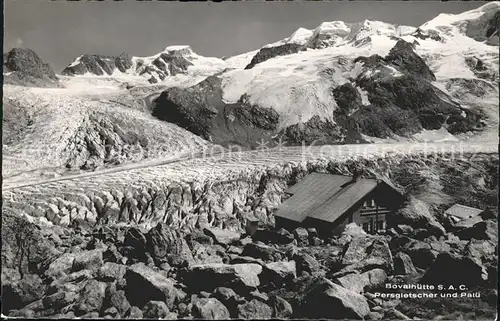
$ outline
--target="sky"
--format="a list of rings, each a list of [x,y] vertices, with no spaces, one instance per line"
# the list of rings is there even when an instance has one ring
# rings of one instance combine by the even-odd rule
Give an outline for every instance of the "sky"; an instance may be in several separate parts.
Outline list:
[[[58,73],[81,54],[118,55],[123,52],[136,56],[152,56],[170,45],[190,45],[194,51],[201,55],[218,57],[229,56],[250,51],[287,37],[300,27],[312,29],[322,22],[340,20],[347,22],[356,22],[367,19],[407,25],[418,26],[441,13],[458,13],[476,8],[486,3],[481,1],[458,1],[446,2],[424,1],[324,1],[300,2],[294,1],[266,2],[254,1],[214,3],[208,2],[194,3],[126,0],[118,2],[112,1],[90,1],[4,0],[4,53],[15,47],[31,48],[45,61],[49,62]]]

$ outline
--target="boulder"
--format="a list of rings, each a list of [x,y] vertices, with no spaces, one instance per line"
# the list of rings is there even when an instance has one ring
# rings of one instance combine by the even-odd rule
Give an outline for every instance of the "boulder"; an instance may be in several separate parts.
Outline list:
[[[183,240],[181,241],[182,247],[181,252],[177,254],[168,254],[166,258],[167,258],[167,263],[171,266],[179,268],[185,267],[195,263],[193,262],[195,262],[191,251],[189,247],[186,242]],[[164,262],[164,258],[160,258],[159,263],[163,264]],[[156,257],[157,261],[158,263],[158,257]]]
[[[156,227],[151,229],[146,235],[147,245],[147,249],[155,260],[164,260],[168,257],[173,256],[179,257],[189,262],[193,260],[192,254],[186,242],[178,232],[172,229],[166,223],[159,223]]]
[[[229,245],[239,240],[241,236],[240,233],[228,230],[212,227],[208,228],[204,228],[203,231],[206,235],[210,236],[214,241],[215,243],[225,245]]]
[[[57,256],[61,255],[61,252],[57,250],[53,242],[49,241],[43,234],[45,227],[41,227],[30,222],[16,213],[11,213],[7,208],[3,208],[2,215],[2,231],[1,235],[2,245],[2,255],[1,259],[2,267],[2,271],[7,268],[16,270],[23,275],[33,274],[41,272],[47,268],[48,263],[52,262]]]
[[[399,235],[395,229],[393,228],[391,228],[387,230],[386,231],[385,235],[387,235],[392,238],[399,236]]]
[[[347,266],[349,265],[353,265],[353,269],[361,271],[366,270],[372,267],[378,266],[385,269],[388,273],[393,271],[393,258],[388,243],[383,237],[375,236],[360,236],[352,239],[350,243],[346,245],[346,248],[342,257],[342,264]]]
[[[94,280],[89,280],[85,286],[80,294],[80,298],[75,304],[75,312],[80,315],[92,312],[100,312],[104,302],[105,297],[106,285],[105,283]]]
[[[132,306],[134,307],[131,307],[129,313],[127,314],[127,318],[130,319],[141,319],[143,318],[143,314],[141,310],[141,309],[136,306]]]
[[[287,282],[294,279],[297,275],[296,268],[296,261],[280,261],[278,262],[272,262],[265,265],[262,275],[262,278],[266,280],[266,281],[270,281],[276,284],[282,284],[283,282]]]
[[[124,316],[128,314],[130,309],[131,309],[131,306],[125,294],[125,291],[121,290],[116,290],[116,287],[112,286],[111,285],[108,289],[107,298],[111,307],[115,307],[117,310],[119,315],[123,317]]]
[[[45,272],[45,276],[55,279],[59,278],[67,274],[71,271],[75,257],[75,254],[71,253],[64,253],[52,262],[50,264]]]
[[[244,298],[240,297],[233,289],[225,287],[219,287],[214,290],[214,291],[212,295],[223,304],[227,307],[231,315],[232,316],[236,315],[236,309],[237,305],[245,302]]]
[[[225,320],[230,319],[230,314],[227,308],[218,300],[214,298],[204,298],[202,299],[198,299],[193,302],[192,313],[193,317],[197,319],[212,320]]]
[[[488,276],[485,267],[478,262],[470,258],[455,254],[447,253],[440,253],[428,269],[420,281],[423,284],[433,284],[454,285],[454,286],[463,284],[470,288],[481,284],[487,280]]]
[[[382,320],[384,316],[382,313],[378,312],[372,311],[365,317],[365,320]]]
[[[412,320],[412,319],[401,312],[394,308],[392,308],[384,312],[384,320]]]
[[[449,220],[451,220],[450,228],[455,232],[459,231],[464,229],[473,227],[476,224],[483,221],[483,219],[481,215],[477,215],[470,218],[464,219],[457,222],[456,222],[452,219],[449,216]]]
[[[487,220],[485,221],[479,222],[473,225],[472,227],[463,229],[455,233],[460,239],[465,240],[475,239],[480,240],[490,240],[494,242],[498,242],[498,223],[493,220]]]
[[[496,248],[496,244],[488,240],[479,240],[471,239],[466,245],[462,253],[465,256],[472,258],[481,262],[496,262],[497,254]]]
[[[266,265],[264,264],[266,263],[262,260],[261,259],[248,256],[243,256],[231,254],[229,256],[229,263],[232,264],[245,264],[247,263],[258,264],[262,266]]]
[[[411,259],[415,266],[422,269],[426,269],[430,266],[437,256],[437,252],[431,248],[430,244],[420,241],[415,240],[411,240],[405,247],[404,252],[409,255]]]
[[[233,289],[225,287],[219,287],[214,290],[213,295],[216,298],[224,304],[232,302],[240,302],[244,301]]]
[[[408,244],[411,244],[412,240],[414,240],[407,236],[395,235],[390,239],[389,244],[390,249],[392,253],[396,253],[401,251],[406,248]]]
[[[265,228],[254,228],[253,230],[248,233],[253,241],[254,242],[261,242],[266,244],[273,243],[277,243],[277,236],[275,232],[269,229]],[[247,227],[247,230],[251,229]]]
[[[292,317],[293,313],[293,309],[291,304],[280,296],[272,296],[269,301],[269,303],[273,310],[273,314],[272,317],[276,319],[289,319]]]
[[[221,263],[223,263],[223,258],[229,256],[229,257],[233,254],[226,253],[220,245],[203,245],[195,242],[193,243],[192,254],[194,259],[193,264]]]
[[[184,318],[190,315],[191,311],[192,310],[188,309],[188,305],[184,303],[180,303],[177,307],[178,315],[182,318]],[[190,305],[192,309],[192,304],[190,304]]]
[[[438,241],[434,236],[432,236],[423,240],[430,245],[431,249],[438,253],[447,252],[452,252],[453,250],[450,244],[457,245],[457,243],[455,242],[449,242],[442,240]]]
[[[425,228],[428,232],[429,234],[438,238],[446,235],[446,231],[444,227],[437,221],[435,219],[431,219],[426,225]]]
[[[131,227],[126,231],[123,244],[123,247],[119,248],[120,255],[141,261],[145,261],[145,255],[147,251],[146,246],[147,241],[145,236],[139,228]]]
[[[410,256],[402,252],[398,252],[394,257],[394,271],[395,275],[413,275],[417,273]]]
[[[280,228],[280,229],[276,231],[276,242],[279,244],[288,244],[294,241],[294,235],[285,229],[284,228]]]
[[[120,253],[117,248],[114,244],[109,244],[108,248],[103,252],[103,260],[106,262],[120,263],[123,261],[123,257]]]
[[[19,281],[21,279],[21,275],[17,269],[9,268],[2,268],[1,275],[1,285],[5,285]]]
[[[61,291],[70,292],[81,292],[86,284],[86,280],[93,279],[93,272],[89,270],[82,270],[62,277],[58,279],[51,282],[47,290],[48,293],[53,293]]]
[[[399,224],[401,225],[398,225],[394,228],[397,233],[400,234],[406,235],[410,235],[412,234],[414,230],[411,226],[403,224]]]
[[[36,312],[32,310],[25,308],[24,308],[20,310],[14,310],[9,312],[8,315],[10,317],[21,318],[28,319],[32,319],[36,317]],[[6,308],[5,311],[7,311]]]
[[[386,272],[382,269],[374,269],[360,274],[356,273],[352,273],[338,278],[336,281],[338,284],[351,291],[357,293],[362,293],[369,290],[379,287],[387,280],[387,276]]]
[[[257,289],[255,290],[250,292],[246,299],[250,299],[249,300],[255,299],[265,303],[269,300],[269,296],[266,293],[262,292],[261,292]]]
[[[309,245],[309,236],[308,232],[305,228],[301,227],[297,227],[293,232],[293,234],[298,243],[299,246],[305,246]]]
[[[79,317],[79,318],[84,319],[98,319],[99,317],[99,312],[97,312],[93,311],[95,312],[90,312],[82,315],[80,316]]]
[[[300,296],[298,304],[298,316],[302,318],[311,318],[318,319],[322,318],[331,319],[353,319],[362,320],[370,311],[367,299],[361,295],[350,291],[332,282],[325,278],[318,278],[312,282]]]
[[[273,312],[272,308],[268,305],[256,299],[254,299],[246,303],[238,305],[237,310],[237,318],[251,320],[268,319],[272,318]]]
[[[198,229],[196,229],[186,236],[185,238],[189,245],[192,250],[194,246],[194,243],[198,243],[204,245],[211,245],[215,244],[213,238],[207,235],[202,231]]]
[[[239,255],[243,253],[243,248],[235,246],[232,246],[232,245],[228,247],[227,253],[230,254],[235,254]]]
[[[297,246],[293,243],[297,243],[295,242],[293,242],[289,244],[282,248],[285,253],[285,255],[289,260],[294,259],[294,258],[298,253],[299,255],[299,250]]]
[[[59,309],[69,305],[70,304],[74,302],[78,298],[78,294],[74,292],[63,291],[59,291],[59,292],[43,297],[42,301],[44,310],[45,309],[49,309],[50,308],[55,309]]]
[[[294,260],[296,264],[297,275],[302,275],[303,271],[310,274],[314,274],[321,271],[321,266],[319,262],[312,256],[306,253],[300,253],[294,256]]]
[[[307,231],[308,233],[309,239],[311,239],[315,237],[318,237],[319,235],[316,228],[312,227],[308,228],[307,227]]]
[[[14,309],[19,309],[43,297],[45,290],[45,286],[40,278],[34,274],[26,275],[20,280],[10,283],[6,283],[2,282],[2,305],[3,311],[6,311]]]
[[[172,308],[177,294],[177,292],[174,286],[174,282],[160,273],[153,270],[142,263],[132,265],[128,268],[125,277],[127,281],[126,294],[131,304],[141,307],[150,301],[162,301],[166,303],[169,308]]]
[[[76,254],[73,263],[72,267],[72,271],[77,271],[86,269],[87,270],[98,270],[103,264],[103,251],[99,249],[96,250],[84,251]]]
[[[170,312],[167,306],[164,302],[160,301],[150,301],[143,307],[142,311],[143,315],[144,318],[153,319],[158,319],[165,318],[169,313]]]
[[[126,272],[127,267],[124,265],[119,264],[110,262],[107,262],[99,269],[98,274],[98,278],[103,281],[107,282],[111,282],[117,280],[121,280],[124,276]]]
[[[366,236],[367,234],[362,227],[358,225],[354,222],[347,224],[341,234],[341,237],[345,236],[358,237],[362,236]]]
[[[323,244],[324,244],[324,240],[320,239],[322,238],[317,237],[313,237],[311,238],[310,239],[310,245],[315,246],[319,246]]]
[[[274,261],[281,260],[283,254],[274,248],[274,247],[262,244],[254,243],[250,243],[244,246],[242,256],[248,256],[264,260],[265,261]]]
[[[129,246],[134,248],[138,250],[138,251],[146,249],[146,245],[147,241],[145,236],[140,229],[134,227],[130,227],[125,234],[124,241],[124,246]]]
[[[119,318],[120,316],[119,312],[118,312],[117,308],[113,307],[110,307],[103,312],[104,318]]]
[[[255,264],[235,264],[231,265],[227,264],[214,263],[212,264],[207,264],[192,266],[182,272],[183,282],[192,290],[199,290],[212,291],[219,286],[228,287],[236,290],[239,289],[243,289],[254,288],[260,285],[259,275],[262,271],[262,266]]]
[[[433,215],[430,210],[428,205],[423,201],[414,197],[410,197],[408,203],[402,208],[398,211],[397,215],[393,215],[387,218],[388,220],[388,225],[394,226],[401,225],[408,225],[414,228],[424,228],[430,220],[435,220]]]

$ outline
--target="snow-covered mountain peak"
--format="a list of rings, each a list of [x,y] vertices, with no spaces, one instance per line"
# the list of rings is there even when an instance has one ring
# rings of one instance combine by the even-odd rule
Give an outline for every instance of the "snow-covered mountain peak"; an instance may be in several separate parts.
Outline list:
[[[338,33],[342,34],[342,32],[348,32],[349,28],[345,22],[341,21],[332,21],[330,22],[323,22],[315,29],[315,33]]]
[[[263,47],[264,48],[276,47],[287,44],[291,44],[302,45],[314,49],[319,49],[340,46],[353,43],[355,46],[364,45],[370,41],[369,36],[383,35],[390,37],[399,37],[411,34],[417,29],[411,26],[399,26],[379,21],[363,20],[364,21],[353,23],[347,23],[343,21],[333,21],[320,23],[317,27],[312,30],[301,28],[297,29],[291,36]]]
[[[300,28],[295,31],[288,39],[287,37],[288,42],[299,43],[307,39],[313,35],[313,31],[305,28],[300,27]]]
[[[494,45],[498,45],[498,32],[500,17],[500,1],[489,3],[478,8],[458,14],[440,14],[433,19],[423,24],[419,29],[427,32],[431,31],[438,32],[442,38],[451,38],[462,35],[472,38],[478,41],[486,41],[487,44]]]
[[[169,77],[174,77],[178,75],[185,75],[193,78],[193,80],[199,77],[205,77],[223,70],[226,64],[222,59],[216,58],[204,57],[195,53],[190,46],[183,45],[167,46],[163,51],[151,56],[140,57],[123,54],[117,57],[98,55],[83,55],[77,58],[67,67],[63,70],[62,74],[70,76],[109,76],[153,83],[166,80]]]
[[[186,45],[174,45],[172,46],[167,46],[164,50],[163,52],[180,55],[195,55],[195,54],[190,46]]]

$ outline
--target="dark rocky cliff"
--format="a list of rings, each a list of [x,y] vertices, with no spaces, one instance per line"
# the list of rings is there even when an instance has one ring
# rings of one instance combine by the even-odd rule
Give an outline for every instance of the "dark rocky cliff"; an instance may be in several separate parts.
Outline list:
[[[31,49],[17,48],[11,49],[11,51],[4,55],[4,63],[3,67],[4,77],[4,83],[9,84],[39,86],[55,86],[58,80],[54,71],[50,65],[46,63]]]

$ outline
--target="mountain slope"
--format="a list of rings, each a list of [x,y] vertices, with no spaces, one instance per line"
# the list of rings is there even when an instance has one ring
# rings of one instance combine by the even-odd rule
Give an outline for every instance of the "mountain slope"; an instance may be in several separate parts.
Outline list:
[[[434,31],[445,36],[453,36],[459,33],[480,42],[484,42],[490,45],[499,45],[500,11],[500,2],[492,2],[475,9],[459,14],[441,14],[421,26],[420,29],[424,31],[430,32]]]
[[[289,144],[317,141],[323,143],[347,143],[371,138],[408,137],[423,131],[440,131],[448,135],[477,134],[486,128],[490,133],[495,132],[498,125],[494,103],[498,100],[498,46],[491,45],[492,33],[490,26],[500,8],[499,3],[492,3],[475,10],[458,15],[441,15],[418,28],[399,26],[373,21],[349,24],[338,21],[320,24],[315,30],[298,29],[293,35],[281,41],[265,46],[257,52],[244,70],[236,69],[226,71],[203,81],[211,85],[198,84],[188,89],[167,89],[157,102],[154,114],[162,119],[174,122],[205,138],[221,144],[235,143],[254,147],[261,138],[272,144],[283,138]],[[244,123],[237,111],[241,108],[267,111],[260,118],[267,121],[272,118],[273,125],[265,128],[253,122],[251,133],[239,123]],[[337,91],[351,88],[351,101],[340,98]],[[481,42],[477,35],[490,34],[487,42]],[[472,98],[482,99],[483,105],[471,104]],[[195,103],[207,95],[211,97],[201,104]],[[427,77],[420,77],[420,71],[425,71]],[[208,117],[203,116],[200,110],[206,110]],[[201,117],[204,124],[198,124]]]
[[[4,84],[16,84],[36,86],[47,87],[52,87],[57,86],[58,79],[54,71],[51,66],[43,61],[33,50],[29,49],[16,48],[5,54],[4,55],[3,70]]]

